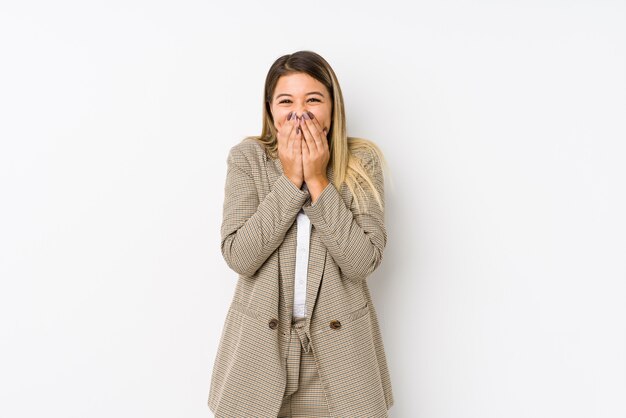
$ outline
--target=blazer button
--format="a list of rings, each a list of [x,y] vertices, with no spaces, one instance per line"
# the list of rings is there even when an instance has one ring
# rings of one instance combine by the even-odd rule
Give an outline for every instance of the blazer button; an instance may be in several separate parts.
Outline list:
[[[330,328],[333,329],[338,329],[342,326],[341,325],[340,321],[336,320],[332,320],[330,323]]]
[[[269,322],[269,328],[274,329],[276,329],[278,325],[278,320],[274,318],[272,318]]]

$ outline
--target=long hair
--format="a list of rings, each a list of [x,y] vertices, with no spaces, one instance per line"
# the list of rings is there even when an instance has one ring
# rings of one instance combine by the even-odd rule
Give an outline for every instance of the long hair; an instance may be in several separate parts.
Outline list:
[[[262,144],[268,156],[273,159],[278,158],[278,142],[276,136],[276,130],[271,112],[272,99],[280,76],[296,73],[305,73],[322,83],[331,95],[332,105],[331,122],[327,136],[329,143],[330,158],[328,164],[332,165],[334,174],[333,183],[338,191],[344,182],[353,195],[357,210],[360,210],[365,195],[362,182],[370,189],[376,201],[382,209],[384,205],[383,198],[378,192],[375,186],[375,182],[384,180],[372,178],[372,173],[367,169],[358,155],[364,152],[370,154],[374,162],[381,164],[381,173],[386,164],[382,151],[375,143],[367,139],[347,136],[343,96],[336,76],[333,70],[326,60],[317,53],[305,50],[281,56],[271,66],[266,77],[263,101],[263,120],[261,136],[247,136],[244,140],[256,140]]]

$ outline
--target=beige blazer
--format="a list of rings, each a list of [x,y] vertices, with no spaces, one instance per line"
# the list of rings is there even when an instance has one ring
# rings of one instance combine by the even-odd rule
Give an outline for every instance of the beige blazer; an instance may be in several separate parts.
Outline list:
[[[245,140],[232,147],[228,155],[220,249],[228,266],[238,274],[236,289],[225,320],[211,377],[208,405],[217,418],[276,417],[280,408],[286,384],[286,353],[282,352],[288,339],[293,303],[297,235],[295,218],[302,207],[312,224],[307,282],[305,330],[310,341],[306,349],[313,352],[332,417],[387,417],[387,411],[394,402],[386,358],[376,313],[366,279],[381,263],[387,239],[383,212],[372,196],[367,202],[369,214],[361,213],[354,208],[352,194],[344,183],[339,192],[332,183],[333,171],[329,163],[327,174],[330,183],[312,205],[309,192],[297,188],[284,173],[280,159],[269,159],[261,145],[253,140]],[[384,200],[384,180],[379,162],[362,152],[366,167],[374,173],[375,183]],[[279,305],[279,295],[285,300]]]

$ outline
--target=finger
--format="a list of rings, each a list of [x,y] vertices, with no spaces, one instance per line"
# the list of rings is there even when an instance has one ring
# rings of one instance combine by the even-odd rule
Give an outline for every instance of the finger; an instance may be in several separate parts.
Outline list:
[[[310,151],[314,153],[320,150],[323,146],[318,134],[313,134],[313,129],[315,129],[310,120],[308,115],[303,118],[301,126],[304,133],[305,138]]]
[[[312,131],[316,137],[317,136],[319,135],[316,133],[320,133],[318,134],[322,136],[323,128],[317,118],[315,118],[314,114],[311,112],[309,112],[308,115],[310,118],[309,122],[310,127],[312,125],[314,129]]]
[[[306,141],[302,140],[301,142],[302,146],[301,147],[302,157],[303,163],[307,163],[308,165],[309,157],[309,149],[307,143],[306,145]]]
[[[329,143],[327,129],[324,127],[322,130],[321,135],[323,139],[322,140],[323,148],[326,150],[330,149],[329,148]]]
[[[297,138],[298,138],[300,129],[298,123],[298,117],[294,112],[290,122],[291,127],[291,131],[289,133],[289,141],[291,142],[292,146],[291,150],[292,154],[290,155],[295,155],[296,152],[297,154],[298,149],[297,147],[293,147],[293,145]]]
[[[310,119],[308,121],[308,125],[311,132],[316,140],[317,145],[320,150],[325,148],[326,144],[326,137],[324,133],[321,125],[315,117],[313,113],[309,113]]]
[[[283,153],[287,151],[289,146],[290,138],[290,134],[283,131],[281,133],[280,131],[277,133],[278,147],[282,154]]]
[[[312,151],[311,147],[313,145],[309,143],[310,139],[307,136],[311,134],[306,131],[305,132],[306,127],[304,122],[302,119],[300,126],[300,136],[302,140],[303,146],[303,148],[306,148],[307,154],[311,152]]]
[[[292,143],[297,139],[300,134],[300,125],[299,119],[295,112],[293,112],[293,115],[290,121],[289,120],[289,125],[291,125],[291,129],[289,133],[289,141]],[[292,147],[291,150],[292,154],[290,155],[294,155],[300,150],[296,147]]]
[[[321,148],[328,150],[329,148],[329,144],[327,135],[328,131],[325,126],[323,128],[321,124],[311,111],[308,115],[311,117],[310,121],[312,126],[317,129],[317,134],[312,131],[315,137],[318,138],[319,136],[321,143]]]
[[[301,164],[302,162],[302,149],[303,145],[302,145],[304,141],[301,138],[299,134],[294,140],[294,149],[295,155],[294,159]]]
[[[326,127],[322,127],[321,123],[314,116],[314,114],[310,113],[311,119],[308,126],[313,127],[312,133],[313,131],[315,138],[319,138],[318,146],[322,149],[329,150],[329,144],[327,135],[327,131]]]
[[[295,148],[300,155],[301,156],[303,146],[307,146],[306,144],[306,140],[304,136],[303,127],[303,123],[302,116],[297,117],[296,115],[296,121],[295,123],[296,127],[295,132],[295,136],[298,142],[297,141],[297,145]]]

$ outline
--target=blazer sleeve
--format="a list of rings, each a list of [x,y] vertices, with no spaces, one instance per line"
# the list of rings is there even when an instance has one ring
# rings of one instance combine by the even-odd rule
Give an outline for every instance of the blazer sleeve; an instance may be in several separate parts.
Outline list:
[[[304,204],[303,209],[316,229],[320,232],[320,238],[327,248],[330,254],[348,280],[358,281],[365,280],[381,263],[387,240],[387,235],[384,217],[384,181],[381,164],[372,157],[367,157],[364,164],[366,169],[372,174],[373,183],[380,194],[383,204],[383,209],[379,206],[370,190],[363,181],[363,185],[367,196],[361,210],[357,210],[352,203],[349,209],[333,183],[329,183],[312,205],[310,199]]]
[[[227,170],[223,208],[223,218],[221,228],[221,250],[228,267],[243,276],[252,276],[281,243],[287,231],[293,223],[304,201],[310,196],[309,192],[297,188],[284,173],[276,180],[271,191],[260,201],[256,185],[260,180],[253,175],[262,171],[254,170],[243,152],[235,146],[229,152],[227,160]]]

